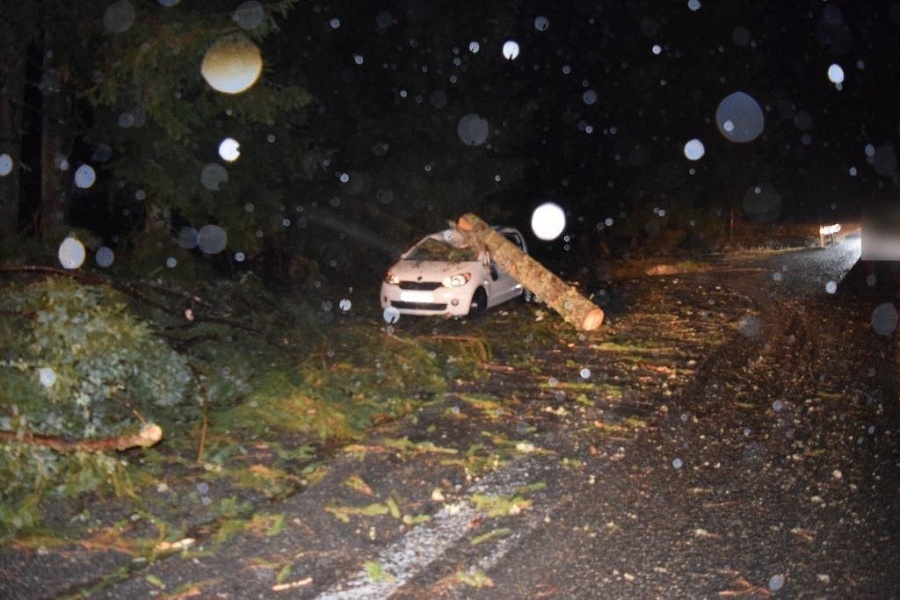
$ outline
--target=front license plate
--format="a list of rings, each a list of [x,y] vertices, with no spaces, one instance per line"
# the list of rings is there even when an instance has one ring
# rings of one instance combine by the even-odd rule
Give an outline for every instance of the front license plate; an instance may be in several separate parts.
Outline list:
[[[429,291],[411,290],[401,290],[400,295],[400,300],[405,302],[428,303],[432,303],[434,299],[433,293]]]

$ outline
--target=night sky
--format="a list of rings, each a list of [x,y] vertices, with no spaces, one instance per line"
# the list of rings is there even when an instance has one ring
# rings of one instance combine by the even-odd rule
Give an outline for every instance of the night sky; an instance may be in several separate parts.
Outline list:
[[[383,3],[334,2],[299,5],[280,35],[275,66],[315,93],[320,101],[316,124],[340,144],[331,166],[334,178],[348,172],[372,194],[397,198],[431,196],[417,207],[440,212],[440,198],[428,181],[471,179],[471,194],[516,209],[552,198],[586,225],[644,207],[703,210],[746,204],[747,190],[768,190],[777,195],[775,216],[790,220],[818,219],[855,214],[864,202],[895,193],[897,181],[895,147],[900,123],[896,58],[900,56],[900,2],[756,2],[697,0],[618,2],[430,2],[409,0]],[[762,133],[746,143],[727,140],[715,118],[721,101],[735,92],[743,92],[763,111]],[[460,119],[472,112],[488,122],[491,133],[483,144],[466,145],[457,132]],[[699,139],[705,153],[697,160],[688,160],[684,144]],[[520,47],[516,59],[503,57],[504,42],[512,40]],[[844,72],[840,86],[828,77],[833,64]],[[401,204],[385,201],[385,210],[395,210]]]

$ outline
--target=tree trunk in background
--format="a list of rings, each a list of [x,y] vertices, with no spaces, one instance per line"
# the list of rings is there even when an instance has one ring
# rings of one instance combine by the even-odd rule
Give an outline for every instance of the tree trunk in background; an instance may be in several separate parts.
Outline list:
[[[544,302],[579,330],[588,331],[598,328],[603,322],[604,312],[598,307],[535,260],[522,252],[516,246],[474,214],[466,214],[459,219],[456,226],[458,230],[489,250],[492,258],[497,264],[520,282],[524,287],[538,296]]]
[[[43,240],[51,242],[53,237],[60,235],[60,229],[67,222],[71,200],[70,186],[67,179],[73,176],[73,167],[69,164],[71,147],[72,117],[72,101],[70,95],[63,90],[63,84],[57,72],[49,67],[45,67],[42,85],[41,178],[41,204],[38,217],[36,234]]]
[[[4,59],[0,63],[0,154],[8,155],[12,164],[12,170],[6,176],[0,176],[0,235],[5,239],[17,232],[20,200],[20,167],[22,148],[22,108],[24,101],[25,72],[27,47],[24,36],[7,23],[0,23],[0,38],[3,42]]]

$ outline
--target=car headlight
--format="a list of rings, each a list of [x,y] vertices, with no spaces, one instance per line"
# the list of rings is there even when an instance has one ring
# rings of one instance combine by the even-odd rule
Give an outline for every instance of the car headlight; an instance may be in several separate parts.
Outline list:
[[[401,279],[390,271],[385,274],[384,282],[391,285],[398,285]]]
[[[452,288],[453,287],[459,287],[465,285],[471,278],[471,273],[461,273],[446,277],[441,282],[444,287]]]

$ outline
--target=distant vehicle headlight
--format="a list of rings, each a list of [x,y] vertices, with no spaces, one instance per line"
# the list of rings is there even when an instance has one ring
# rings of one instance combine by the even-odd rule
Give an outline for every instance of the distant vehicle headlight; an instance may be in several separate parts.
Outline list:
[[[465,285],[471,278],[471,273],[462,273],[446,277],[441,282],[444,287],[452,288],[453,287],[459,287]]]
[[[399,277],[394,274],[389,270],[386,274],[384,279],[385,283],[392,285],[399,285],[400,281]]]

